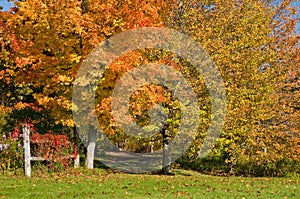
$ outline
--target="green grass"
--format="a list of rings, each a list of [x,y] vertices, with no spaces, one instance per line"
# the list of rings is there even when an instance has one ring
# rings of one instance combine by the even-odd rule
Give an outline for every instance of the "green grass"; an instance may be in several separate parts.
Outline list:
[[[255,178],[233,177],[220,177],[203,175],[196,172],[181,170],[175,170],[176,176],[151,175],[115,173],[109,170],[97,169],[92,170],[78,169],[73,169],[67,172],[51,174],[44,176],[32,173],[37,177],[28,178],[23,176],[17,176],[5,174],[0,176],[0,198],[122,198],[150,198],[207,198],[266,198],[300,198],[300,179],[295,177],[293,178]]]

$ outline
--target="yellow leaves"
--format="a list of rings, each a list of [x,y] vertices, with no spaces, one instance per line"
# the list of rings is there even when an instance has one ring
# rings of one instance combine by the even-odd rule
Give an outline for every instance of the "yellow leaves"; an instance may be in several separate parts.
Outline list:
[[[18,102],[19,103],[15,104],[14,108],[17,110],[20,110],[26,108],[26,104],[22,103],[23,102]]]
[[[124,28],[126,24],[124,20],[120,18],[121,19],[114,19],[113,22],[113,28],[117,28],[116,27],[124,29],[122,28]]]
[[[72,102],[69,100],[64,99],[62,103],[61,104],[62,107],[67,110],[71,110],[72,108]]]
[[[71,100],[69,100],[63,97],[57,98],[50,97],[46,96],[44,96],[41,94],[33,94],[34,98],[36,99],[38,103],[46,108],[54,109],[58,109],[62,107],[63,108],[67,110],[71,110],[72,108],[72,104]]]
[[[83,56],[80,56],[76,54],[71,54],[70,57],[71,62],[79,63],[82,57]]]
[[[62,125],[72,127],[74,126],[74,120],[72,119],[68,119],[64,120],[66,119],[61,119],[59,123],[58,121],[57,124],[61,123]]]
[[[55,82],[60,84],[63,85],[70,85],[70,84],[73,80],[73,78],[65,75],[57,75],[54,79]]]
[[[49,97],[45,96],[44,97],[41,95],[35,94],[33,95],[36,100],[37,100],[40,105],[45,105],[49,103],[51,99]]]

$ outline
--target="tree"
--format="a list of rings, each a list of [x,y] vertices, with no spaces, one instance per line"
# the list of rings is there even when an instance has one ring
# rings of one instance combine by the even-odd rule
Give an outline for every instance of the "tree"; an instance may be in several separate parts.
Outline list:
[[[299,37],[294,34],[295,22],[292,16],[297,11],[291,7],[291,1],[284,1],[279,5],[275,5],[273,1],[255,1],[249,0],[239,1],[215,0],[205,1],[179,1],[166,25],[190,35],[205,48],[220,70],[227,89],[227,118],[222,136],[219,140],[215,153],[225,158],[233,172],[237,163],[243,168],[239,171],[245,170],[243,166],[252,165],[263,167],[267,164],[276,162],[287,156],[296,157],[283,149],[294,151],[295,145],[290,143],[286,133],[282,131],[274,120],[282,122],[277,111],[281,109],[281,104],[278,103],[278,94],[277,89],[282,80],[283,75],[288,68],[296,67],[294,58],[298,48]],[[285,98],[286,103],[292,102]],[[293,118],[288,114],[289,119]]]
[[[9,27],[16,36],[20,49],[15,61],[20,72],[17,75],[16,82],[21,85],[30,85],[31,89],[35,89],[33,96],[37,104],[41,105],[50,110],[58,123],[62,123],[69,126],[73,126],[73,122],[70,114],[71,108],[71,101],[72,83],[76,75],[77,70],[85,56],[100,42],[112,35],[130,28],[148,26],[161,26],[162,22],[159,13],[167,6],[161,1],[152,1],[139,3],[135,2],[111,1],[81,1],[83,2],[72,0],[62,3],[51,1],[30,0],[23,2],[17,2],[18,10],[13,18],[9,18]]]
[[[56,119],[56,123],[68,126],[74,126],[71,111],[72,105],[71,100],[73,83],[78,69],[84,59],[96,45],[105,39],[111,36],[127,29],[146,26],[162,26],[161,13],[167,7],[163,1],[145,1],[141,2],[137,1],[101,1],[79,1],[71,0],[63,3],[52,1],[30,0],[22,2],[16,2],[18,8],[14,16],[8,20],[9,27],[16,36],[20,49],[15,57],[14,61],[18,70],[16,74],[16,83],[22,87],[28,86],[30,90],[29,94],[33,99],[33,106],[40,107],[50,111],[52,117]],[[131,66],[122,66],[122,71],[126,70]],[[111,82],[103,89],[112,90],[108,86]],[[104,121],[110,122],[111,118],[107,118]],[[104,98],[104,102],[109,100],[109,98]],[[113,73],[111,79],[116,74]]]

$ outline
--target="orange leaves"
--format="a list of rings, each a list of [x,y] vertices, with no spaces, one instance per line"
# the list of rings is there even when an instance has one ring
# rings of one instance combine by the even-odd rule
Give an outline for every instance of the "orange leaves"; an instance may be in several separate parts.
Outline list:
[[[3,77],[5,72],[6,71],[2,70],[0,72],[0,81]]]
[[[35,96],[39,96],[37,103],[56,112],[60,109],[62,115],[67,116],[65,111],[69,112],[69,106],[58,100],[71,101],[72,86],[75,75],[81,62],[96,45],[108,37],[121,32],[131,27],[156,26],[162,26],[162,22],[160,14],[166,7],[166,3],[160,0],[158,1],[126,1],[108,0],[100,1],[96,0],[82,1],[75,0],[59,1],[28,0],[23,2],[17,2],[18,10],[12,17],[7,19],[9,28],[12,33],[10,40],[12,51],[16,53],[15,58],[11,58],[15,65],[16,82],[23,85],[27,84],[39,89]],[[110,83],[120,77],[119,73],[123,73],[132,68],[136,63],[130,62],[130,57],[125,56],[124,59],[120,59],[111,65],[115,75],[105,77]],[[136,58],[140,55],[132,53]],[[54,100],[58,107],[54,108]],[[8,71],[10,75],[12,71]],[[50,101],[44,99],[51,99]]]
[[[152,0],[148,1],[143,1],[133,0],[128,3],[129,4],[124,3],[124,5],[120,7],[122,11],[125,15],[124,17],[127,24],[127,28],[131,29],[134,28],[144,27],[157,26],[161,26],[163,25],[161,17],[158,13],[163,12],[164,9],[168,9],[165,1],[160,1],[162,0],[156,1]]]
[[[31,59],[28,57],[16,57],[15,62],[17,68],[22,68],[27,65],[29,65],[33,63],[33,59]]]
[[[111,71],[118,73],[119,76],[125,73],[129,70],[130,70],[134,67],[139,65],[139,64],[143,63],[144,59],[144,57],[137,51],[127,52],[124,56],[117,58],[119,59],[114,60],[114,62],[109,66]]]
[[[135,115],[141,115],[146,111],[150,110],[151,107],[156,104],[164,103],[168,102],[167,95],[166,91],[161,86],[153,85],[148,85],[142,87],[133,93],[133,95],[131,101],[130,108],[132,111],[134,116]]]
[[[10,48],[11,48],[13,52],[18,52],[20,49],[20,47],[16,40],[16,36],[13,34],[12,33],[9,37],[10,44]]]

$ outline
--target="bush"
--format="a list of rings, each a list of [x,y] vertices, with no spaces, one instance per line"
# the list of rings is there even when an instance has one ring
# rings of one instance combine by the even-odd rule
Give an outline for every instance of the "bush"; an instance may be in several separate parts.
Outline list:
[[[67,135],[57,135],[48,133],[43,135],[37,133],[33,133],[30,135],[31,145],[31,156],[38,157],[43,157],[45,161],[40,163],[44,165],[48,168],[47,171],[60,171],[69,167],[73,162],[73,158],[76,157],[77,149],[75,149],[73,143],[69,139]],[[6,134],[2,132],[0,139],[0,168],[2,173],[10,171],[16,172],[21,169],[23,170],[24,166],[24,157],[23,140],[23,136],[21,132],[19,127],[15,127],[13,131]],[[35,132],[35,131],[31,124],[31,132]],[[33,165],[40,165],[33,161]]]
[[[249,160],[244,162],[239,161],[236,166],[236,174],[241,175],[248,176],[265,177],[263,176],[274,177],[284,177],[290,175],[295,175],[300,174],[300,162],[295,160],[286,159],[282,159],[274,162],[268,161],[266,161],[263,163],[258,162],[253,160]]]
[[[210,154],[203,158],[192,158],[185,155],[178,159],[177,159],[175,163],[179,164],[180,167],[184,169],[192,169],[192,170],[207,174],[218,175],[227,173],[227,172],[229,169],[228,165],[225,162],[223,158],[214,156],[211,154]]]
[[[76,157],[77,149],[74,149],[74,145],[69,141],[68,136],[64,135],[57,135],[48,133],[43,135],[36,133],[35,133],[31,135],[31,147],[32,151],[31,155],[37,157],[43,157],[45,161],[44,162],[48,167],[51,171],[60,171],[65,169],[69,167],[73,162],[74,157]]]
[[[214,175],[231,175],[244,176],[267,177],[277,177],[296,176],[300,176],[300,162],[296,160],[286,158],[278,159],[272,161],[268,159],[257,161],[255,157],[250,158],[243,156],[239,156],[235,163],[235,164],[226,163],[226,157],[217,156],[212,153],[203,158],[191,158],[186,155],[179,158],[176,162],[181,168],[194,170],[202,173]]]
[[[15,128],[14,131],[10,132],[7,134],[3,133],[1,137],[0,152],[0,168],[2,172],[9,171],[16,171],[24,166],[23,148],[22,141],[23,143],[22,135],[20,132],[19,128]]]

